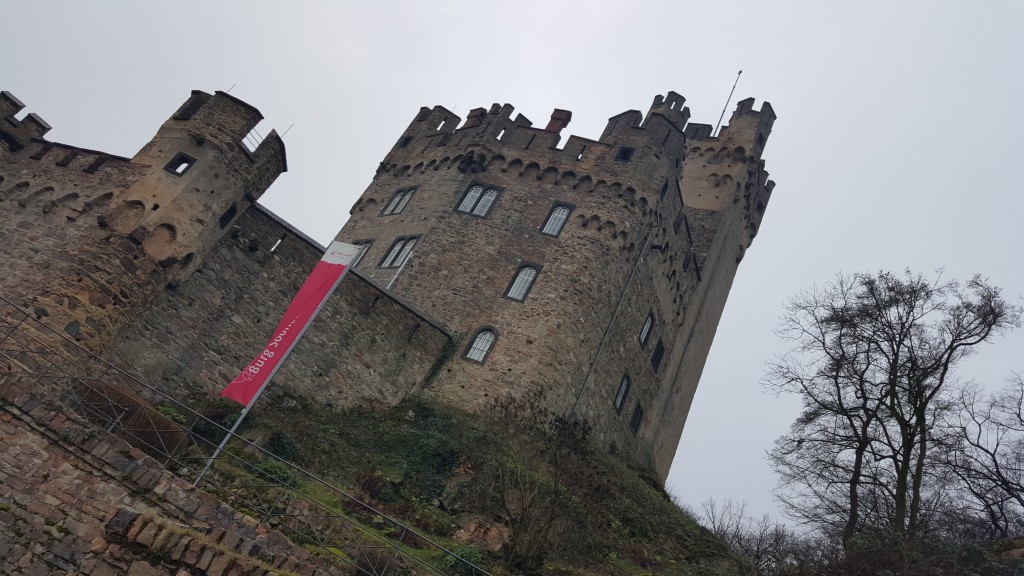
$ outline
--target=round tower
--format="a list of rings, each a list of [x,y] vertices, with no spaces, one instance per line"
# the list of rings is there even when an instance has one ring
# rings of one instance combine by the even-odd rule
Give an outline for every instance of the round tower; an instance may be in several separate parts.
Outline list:
[[[633,109],[611,118],[598,141],[571,136],[560,147],[561,131],[571,120],[571,112],[556,109],[545,129],[538,128],[507,104],[471,110],[464,124],[444,107],[422,108],[379,167],[374,180],[352,208],[351,217],[336,239],[365,246],[357,270],[439,322],[457,338],[457,352],[426,392],[456,406],[483,410],[496,398],[542,390],[549,409],[588,420],[594,427],[596,439],[663,477],[668,471],[654,454],[665,404],[680,371],[677,366],[690,339],[684,332],[701,280],[680,186],[687,143],[684,129],[690,113],[679,94],[656,97],[646,116]],[[666,416],[683,420],[686,413]]]
[[[0,293],[98,353],[102,353],[121,329],[141,317],[154,297],[166,286],[186,278],[215,243],[229,230],[234,219],[260,196],[286,167],[284,144],[274,131],[251,151],[242,142],[262,117],[257,109],[220,91],[213,95],[195,90],[182,107],[158,130],[154,138],[131,159],[48,141],[41,137],[49,127],[34,114],[19,122],[12,117],[22,106],[8,92],[0,93],[0,112],[7,119],[0,131],[3,164],[0,168],[0,231],[26,241],[2,243],[0,254],[10,266],[0,283]]]

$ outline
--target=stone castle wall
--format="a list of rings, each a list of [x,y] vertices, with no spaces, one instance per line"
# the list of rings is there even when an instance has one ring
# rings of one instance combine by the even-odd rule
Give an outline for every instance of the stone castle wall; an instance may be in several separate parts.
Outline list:
[[[321,575],[349,573],[319,562],[305,549],[248,516],[239,513],[163,468],[161,464],[117,437],[97,428],[39,392],[10,377],[0,379],[0,573],[28,575],[150,576],[184,574],[224,575],[313,574]]]
[[[215,395],[262,350],[292,298],[324,252],[322,248],[258,206],[246,211],[188,280],[160,294],[143,319],[126,329],[107,356],[117,365],[130,366],[144,380],[187,403],[199,406]],[[329,406],[392,405],[424,386],[431,370],[448,348],[450,339],[446,332],[355,272],[348,274],[289,357],[267,391],[270,397],[295,394]]]
[[[579,416],[592,424],[596,442],[664,481],[739,260],[755,234],[772,188],[760,157],[775,115],[767,104],[755,112],[752,99],[741,102],[720,135],[712,138],[710,126],[690,124],[682,96],[657,97],[646,115],[631,110],[611,118],[599,140],[560,136],[572,113],[557,109],[543,130],[506,105],[472,110],[465,122],[441,107],[422,109],[386,157],[337,238],[369,247],[277,376],[270,395],[300,395],[328,405],[395,404],[417,392],[472,411],[484,409],[496,398],[541,390],[551,411]],[[323,249],[254,203],[285,166],[283,143],[273,133],[253,152],[240,141],[263,116],[254,108],[227,95],[195,92],[132,160],[46,141],[47,126],[37,116],[13,119],[21,104],[7,93],[0,94],[0,232],[20,240],[0,245],[12,272],[0,279],[1,294],[152,384],[193,405],[208,402],[260,349]],[[472,215],[456,209],[467,190],[477,184],[500,192],[486,214]],[[498,337],[483,363],[466,358],[467,349],[480,329],[492,330]],[[522,302],[506,296],[517,271],[527,264],[539,272]],[[411,258],[401,267],[382,266],[396,240],[418,238]],[[555,237],[540,232],[556,205],[570,210],[565,226]],[[394,197],[415,190],[400,213],[384,214]],[[646,343],[638,338],[649,314],[654,322]],[[624,402],[615,404],[624,377],[631,382]]]
[[[708,271],[708,253],[750,243],[733,230],[732,220],[760,219],[768,193],[758,196],[758,207],[739,202],[748,166],[756,168],[774,116],[769,105],[753,112],[750,100],[740,105],[721,138],[710,138],[710,126],[685,126],[689,113],[678,93],[656,98],[646,117],[633,110],[611,118],[599,141],[570,136],[561,148],[559,133],[572,115],[557,109],[546,129],[539,129],[508,105],[472,110],[464,124],[444,108],[422,109],[382,163],[373,182],[356,203],[338,240],[370,246],[356,268],[429,314],[456,337],[459,354],[428,392],[448,403],[474,409],[485,408],[494,398],[542,390],[552,411],[573,414],[593,424],[597,441],[663,480],[667,473],[736,266],[729,263]],[[710,174],[698,147],[690,160],[688,137],[728,151],[731,173]],[[476,184],[500,192],[485,215],[468,214],[457,209],[465,193]],[[524,301],[508,299],[508,289],[522,265],[540,271]],[[498,336],[484,363],[465,356],[476,334],[486,328]],[[417,238],[412,257],[401,267],[386,266],[394,245],[409,238]],[[572,211],[557,238],[540,232],[556,205]],[[615,398],[625,377],[631,384],[624,404],[615,407]],[[394,197],[414,191],[399,213],[390,213]],[[638,339],[649,313],[655,321],[647,344]]]

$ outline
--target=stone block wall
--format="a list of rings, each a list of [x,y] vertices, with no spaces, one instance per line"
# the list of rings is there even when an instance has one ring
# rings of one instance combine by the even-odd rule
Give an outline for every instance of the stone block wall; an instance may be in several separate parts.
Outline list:
[[[49,575],[140,576],[172,574],[243,575],[286,574],[321,575],[349,573],[325,564],[277,532],[236,511],[164,469],[158,462],[116,437],[91,425],[53,400],[12,377],[0,377],[0,573],[15,575]]]
[[[127,328],[109,354],[110,361],[137,374],[142,380],[189,404],[200,405],[216,394],[264,347],[285,309],[323,253],[324,249],[258,206],[244,212],[189,279],[163,292],[140,321]],[[451,342],[445,330],[356,273],[349,273],[284,364],[267,393],[303,396],[329,406],[392,405],[423,387],[435,363],[443,357]]]

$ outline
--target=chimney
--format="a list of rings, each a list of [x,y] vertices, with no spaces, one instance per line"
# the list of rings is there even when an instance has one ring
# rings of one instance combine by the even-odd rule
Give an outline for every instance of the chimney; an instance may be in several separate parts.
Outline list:
[[[475,127],[480,125],[486,112],[484,108],[476,108],[470,111],[464,124],[463,128]]]
[[[560,109],[555,109],[552,114],[549,122],[545,129],[547,131],[559,134],[562,129],[570,123],[572,114],[571,111]]]

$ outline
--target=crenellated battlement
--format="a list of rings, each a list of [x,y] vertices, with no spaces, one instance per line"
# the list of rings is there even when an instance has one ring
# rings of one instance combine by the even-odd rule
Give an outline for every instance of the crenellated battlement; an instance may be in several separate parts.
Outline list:
[[[689,111],[684,105],[685,99],[676,92],[670,92],[656,96],[646,116],[635,110],[627,111],[610,118],[599,140],[570,135],[561,148],[562,131],[571,121],[572,111],[556,108],[545,128],[535,127],[531,121],[520,113],[513,117],[514,107],[509,104],[494,104],[489,108],[474,108],[459,127],[461,119],[443,107],[422,108],[382,163],[379,172],[415,168],[412,160],[429,162],[453,157],[472,147],[478,147],[486,153],[508,157],[521,157],[527,149],[537,160],[567,170],[579,165],[601,165],[607,170],[624,173],[641,165],[644,155],[673,160],[682,156],[685,143],[684,127],[689,118]]]
[[[40,138],[50,130],[51,126],[35,113],[30,113],[22,120],[18,120],[15,116],[25,108],[24,104],[8,91],[0,91],[0,140],[6,144],[9,152],[15,152],[25,147],[35,138]]]

